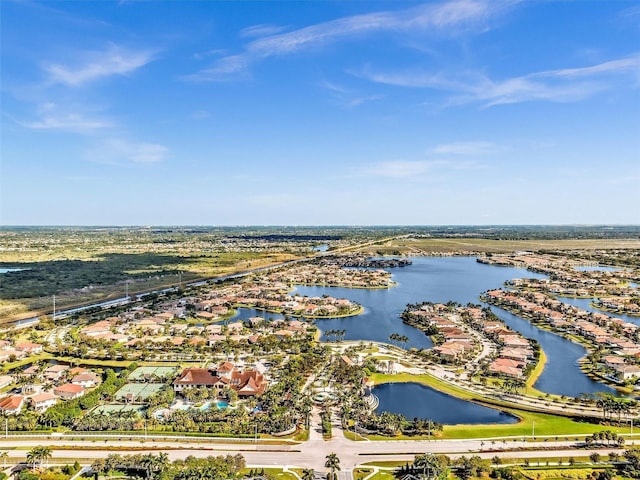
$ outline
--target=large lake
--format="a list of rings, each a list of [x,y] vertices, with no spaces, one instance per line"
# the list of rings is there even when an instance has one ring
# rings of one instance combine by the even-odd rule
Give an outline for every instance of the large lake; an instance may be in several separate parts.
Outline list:
[[[505,281],[515,278],[545,278],[541,275],[529,272],[525,269],[490,266],[476,262],[475,257],[450,257],[422,258],[412,258],[413,265],[390,270],[398,286],[383,290],[353,289],[330,287],[301,286],[296,288],[295,293],[312,297],[326,295],[350,299],[359,303],[365,307],[364,315],[342,319],[332,319],[317,321],[319,328],[324,331],[331,329],[346,329],[346,340],[370,340],[387,342],[390,334],[397,333],[409,337],[407,347],[430,348],[432,344],[429,338],[415,328],[403,324],[399,316],[408,303],[418,303],[426,301],[445,303],[452,300],[462,304],[479,303],[479,294],[486,290],[501,287]]]
[[[388,342],[389,334],[396,333],[408,336],[407,348],[431,348],[432,342],[421,331],[403,324],[399,316],[407,304],[426,301],[446,303],[451,300],[464,304],[479,303],[479,295],[486,290],[502,287],[505,281],[516,278],[544,278],[543,276],[520,268],[490,266],[476,262],[475,257],[412,258],[413,264],[406,267],[391,269],[398,286],[382,290],[351,289],[335,287],[300,286],[295,289],[296,293],[312,297],[326,295],[351,299],[364,306],[365,311],[362,315],[340,319],[317,320],[317,324],[321,330],[346,329],[345,339]],[[494,312],[512,328],[529,338],[534,338],[539,342],[547,357],[547,363],[535,387],[545,392],[571,396],[602,391],[614,392],[610,387],[592,380],[581,372],[577,362],[585,353],[584,348],[553,333],[542,331],[525,320],[494,307]]]

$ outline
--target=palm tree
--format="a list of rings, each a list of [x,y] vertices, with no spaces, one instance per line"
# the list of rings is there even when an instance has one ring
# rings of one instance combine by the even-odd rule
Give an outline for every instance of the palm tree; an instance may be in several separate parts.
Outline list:
[[[417,469],[422,468],[423,472],[423,477],[428,478],[437,477],[440,472],[440,464],[438,460],[434,455],[429,453],[424,454],[415,456],[413,464],[413,467]],[[427,475],[427,471],[429,472]]]
[[[99,476],[102,474],[106,473],[106,463],[105,459],[101,458],[102,459],[97,459],[91,464],[91,468],[94,474],[94,480],[98,480]]]
[[[32,467],[34,467],[37,462],[37,451],[35,451],[37,447],[34,448],[27,452],[26,456],[27,464],[28,464]]]
[[[52,451],[50,447],[48,446],[41,446],[40,449],[40,459],[42,463],[46,464],[48,460],[52,457]]]
[[[335,480],[336,478],[335,472],[336,470],[340,471],[340,461],[338,457],[335,453],[330,453],[326,458],[325,467],[330,469],[330,480]]]
[[[155,468],[155,473],[159,479],[170,464],[168,454],[164,452],[162,452],[157,455],[156,459]]]
[[[305,468],[302,472],[302,480],[313,480],[315,477],[315,473],[314,469],[309,468]]]
[[[47,460],[52,457],[51,447],[46,446],[39,446],[31,449],[26,455],[27,461],[32,467],[34,467],[43,463]]]

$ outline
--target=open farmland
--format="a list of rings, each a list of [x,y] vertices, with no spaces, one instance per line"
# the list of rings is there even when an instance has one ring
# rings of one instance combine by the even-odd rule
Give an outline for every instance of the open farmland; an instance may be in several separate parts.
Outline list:
[[[362,252],[384,255],[398,254],[411,256],[412,255],[447,254],[498,253],[507,253],[516,251],[565,250],[603,250],[620,249],[629,250],[640,249],[640,239],[557,239],[553,240],[541,239],[520,240],[475,238],[417,238],[411,237],[391,240],[363,248]]]

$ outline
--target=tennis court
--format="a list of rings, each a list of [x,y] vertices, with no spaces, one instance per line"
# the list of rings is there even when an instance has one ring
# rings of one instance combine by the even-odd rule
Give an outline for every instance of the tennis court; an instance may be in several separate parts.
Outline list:
[[[128,383],[115,393],[115,401],[124,401],[129,403],[136,402],[143,402],[153,395],[160,391],[165,385],[160,383]]]
[[[133,372],[129,374],[128,379],[131,381],[141,381],[152,380],[159,381],[173,379],[176,375],[178,369],[175,367],[161,366],[155,367],[153,366],[137,367]]]

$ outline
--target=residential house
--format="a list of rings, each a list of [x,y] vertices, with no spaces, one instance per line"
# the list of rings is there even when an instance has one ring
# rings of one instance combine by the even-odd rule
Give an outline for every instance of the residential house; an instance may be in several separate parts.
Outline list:
[[[40,344],[31,342],[22,342],[15,345],[16,350],[24,352],[28,354],[34,354],[41,353],[44,347]]]
[[[54,382],[58,381],[62,378],[69,367],[67,365],[57,364],[58,365],[53,365],[49,367],[44,370],[44,378],[49,381]]]
[[[1,376],[0,377],[0,389],[6,387],[10,385],[14,382],[14,378],[12,376],[8,375],[3,375]]]
[[[50,407],[56,404],[58,400],[57,396],[51,393],[47,392],[43,392],[34,395],[28,398],[29,401],[35,410],[39,412],[44,412]]]
[[[0,412],[13,415],[18,414],[22,408],[24,403],[24,397],[21,395],[10,395],[0,400]]]
[[[80,397],[85,394],[85,388],[80,385],[71,383],[67,383],[56,387],[55,386],[53,393],[57,396],[64,400],[72,400]]]
[[[72,378],[71,383],[77,385],[81,386],[85,388],[90,388],[100,384],[102,380],[100,376],[92,372],[84,372],[86,373],[81,373],[77,375]]]
[[[216,369],[197,368],[193,367],[184,369],[178,377],[173,383],[174,391],[178,393],[181,392],[186,388],[205,388],[215,390],[218,394],[225,388],[231,388],[237,392],[239,397],[247,397],[262,394],[266,388],[267,383],[262,374],[257,371],[253,370],[242,372],[236,369],[234,365],[229,362],[225,362]]]

